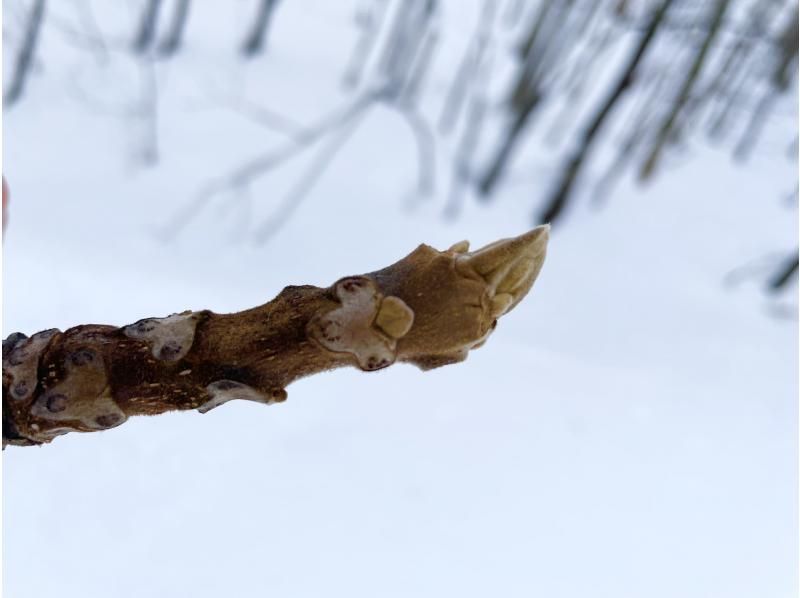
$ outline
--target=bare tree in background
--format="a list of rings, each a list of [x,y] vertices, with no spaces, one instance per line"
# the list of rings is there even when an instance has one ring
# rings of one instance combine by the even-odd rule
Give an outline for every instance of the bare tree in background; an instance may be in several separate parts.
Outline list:
[[[46,0],[35,0],[28,16],[24,37],[16,57],[11,82],[3,97],[4,104],[8,107],[14,104],[22,97],[33,63],[36,49],[45,14]]]
[[[513,89],[510,95],[510,121],[495,155],[480,182],[479,187],[482,196],[491,194],[506,168],[512,153],[529,119],[540,102],[544,93],[542,79],[551,63],[544,60],[548,53],[548,47],[558,29],[552,22],[561,18],[560,13],[569,9],[568,3],[560,0],[544,0],[540,5],[531,27],[519,51],[522,60]]]
[[[348,88],[355,88],[360,82],[369,59],[380,35],[389,8],[390,0],[377,0],[364,7],[359,7],[356,12],[355,22],[360,34],[343,77],[343,85]]]
[[[597,138],[599,132],[624,93],[629,89],[644,55],[651,44],[673,0],[663,0],[663,2],[653,10],[653,14],[640,39],[611,89],[607,98],[602,102],[583,133],[573,156],[567,161],[555,186],[555,190],[546,203],[545,210],[541,217],[546,222],[554,221],[559,217],[579,173]]]
[[[708,130],[717,138],[737,123],[746,123],[733,155],[743,159],[750,153],[778,97],[796,84],[797,44],[797,0],[662,0],[654,1],[544,0],[537,2],[519,46],[520,61],[509,96],[505,128],[476,189],[488,199],[500,186],[517,146],[530,138],[533,118],[554,106],[564,104],[563,113],[586,112],[585,119],[572,119],[579,124],[560,127],[560,134],[567,130],[567,154],[541,207],[536,212],[535,221],[558,222],[575,197],[583,173],[597,145],[610,146],[611,132],[620,125],[614,115],[625,114],[628,132],[602,184],[606,188],[625,165],[636,170],[643,181],[653,177],[669,148],[677,147],[706,122],[710,123]],[[632,46],[605,94],[592,94],[593,108],[580,82],[591,73],[586,64],[597,70],[597,44],[591,40],[597,30],[603,30],[604,46],[610,37],[623,40],[635,34],[640,40]],[[782,25],[775,25],[775,15],[786,15]],[[753,90],[759,90],[760,97],[754,97]]]
[[[138,29],[133,45],[134,50],[139,53],[145,53],[151,46],[155,38],[158,24],[159,11],[163,0],[147,0],[144,10],[142,14]]]
[[[286,146],[267,151],[249,160],[231,172],[214,180],[184,209],[178,211],[162,230],[165,237],[172,237],[215,197],[230,191],[244,191],[253,182],[294,157],[308,150],[314,152],[310,165],[281,199],[272,214],[255,228],[255,240],[260,243],[267,241],[289,220],[372,109],[379,105],[392,109],[403,119],[414,137],[417,150],[417,196],[428,196],[435,185],[435,134],[419,109],[418,100],[424,89],[426,74],[434,57],[439,24],[437,0],[421,0],[420,2],[398,3],[392,19],[388,20],[383,44],[373,48],[376,57],[374,68],[365,73],[367,61],[351,61],[351,67],[356,64],[355,80],[364,79],[363,89],[359,89],[355,98],[316,124],[292,134]],[[364,46],[358,43],[355,51]]]
[[[263,49],[273,16],[274,11],[277,5],[279,0],[260,0],[257,12],[250,31],[245,40],[242,47],[242,53],[249,58],[260,53]]]
[[[287,220],[375,106],[387,107],[403,121],[415,141],[417,169],[414,199],[433,197],[439,154],[448,155],[452,170],[444,213],[454,217],[469,196],[491,203],[509,182],[530,181],[534,222],[561,222],[584,190],[594,190],[595,206],[626,172],[645,182],[667,169],[675,156],[689,155],[690,144],[703,134],[712,142],[729,144],[733,156],[742,161],[752,155],[770,119],[782,109],[781,98],[797,91],[798,0],[480,0],[473,27],[468,28],[457,68],[445,74],[447,87],[441,95],[429,79],[446,39],[442,21],[458,0],[441,8],[439,0],[360,0],[354,16],[357,35],[341,81],[352,96],[308,126],[249,99],[234,98],[231,107],[287,137],[286,145],[266,151],[211,182],[198,203],[218,193],[245,192],[251,182],[306,151],[314,154],[310,167],[256,233],[263,242]],[[143,62],[176,56],[190,22],[191,0],[139,0],[132,48]],[[142,64],[142,91],[130,111],[143,134],[139,159],[149,165],[158,159],[158,97],[154,64]],[[19,100],[32,67],[45,9],[45,0],[31,0],[5,100],[9,106]],[[49,10],[46,23],[97,56],[131,54],[130,39],[111,44],[85,9],[79,26]],[[273,25],[278,0],[252,0],[252,11],[241,26],[246,34],[238,50],[245,59],[262,53]],[[547,149],[542,165],[551,174],[538,178],[527,149]],[[438,129],[431,127],[431,98],[436,101]],[[783,266],[774,278],[787,271],[791,279],[795,269]]]
[[[159,55],[165,57],[173,55],[180,49],[185,31],[190,9],[190,0],[175,0],[172,16],[169,27],[166,34],[160,43],[157,50]]]
[[[775,292],[784,288],[792,278],[796,277],[798,273],[798,265],[799,261],[798,256],[800,249],[797,249],[786,258],[781,266],[777,270],[768,283],[768,287],[771,291]]]

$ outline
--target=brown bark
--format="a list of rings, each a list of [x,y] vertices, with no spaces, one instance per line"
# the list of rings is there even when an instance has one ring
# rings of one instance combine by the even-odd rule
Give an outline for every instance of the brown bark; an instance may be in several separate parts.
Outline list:
[[[469,351],[482,345],[496,325],[497,318],[513,308],[528,293],[544,261],[549,228],[543,225],[517,238],[502,240],[470,254],[466,241],[441,252],[423,244],[401,261],[374,273],[343,278],[327,289],[310,286],[287,286],[273,301],[246,311],[224,315],[206,311],[187,311],[164,318],[148,318],[126,326],[82,325],[61,332],[53,328],[27,337],[16,332],[3,341],[3,446],[44,444],[67,432],[92,432],[116,427],[133,415],[154,415],[169,411],[196,409],[203,413],[235,398],[271,404],[286,400],[286,386],[299,378],[350,364],[370,372],[400,361],[413,363],[424,370],[465,360]]]

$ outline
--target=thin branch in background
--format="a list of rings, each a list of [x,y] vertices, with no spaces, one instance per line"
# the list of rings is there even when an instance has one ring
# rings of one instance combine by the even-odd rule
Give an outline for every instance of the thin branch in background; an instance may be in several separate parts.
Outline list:
[[[373,101],[361,104],[342,120],[338,129],[332,132],[330,137],[320,148],[303,175],[299,177],[293,188],[289,191],[273,214],[258,228],[255,234],[256,243],[263,244],[277,234],[299,207],[325,172],[334,158],[356,131],[376,102],[373,97]],[[389,101],[388,107],[395,109],[409,126],[414,135],[418,152],[418,194],[423,195],[432,193],[435,182],[435,153],[434,136],[428,124],[411,106]]]
[[[574,0],[566,2],[548,0],[541,5],[540,10],[532,22],[529,32],[519,50],[519,54],[524,60],[518,71],[517,77],[511,95],[511,110],[510,121],[505,130],[489,164],[478,183],[479,196],[485,201],[490,197],[505,171],[524,130],[529,129],[533,126],[534,115],[545,99],[549,90],[548,84],[552,83],[565,56],[563,50],[569,51],[572,47],[567,41],[571,38],[559,29],[565,20],[569,20],[574,4]]]
[[[583,2],[568,3],[561,14],[562,24],[562,35],[555,35],[547,51],[555,56],[551,59],[545,55],[552,64],[548,68],[548,78],[553,79],[547,86],[553,92],[569,90],[573,78],[571,64],[578,62],[581,54],[586,54],[592,36],[586,33],[593,31],[601,20],[596,17],[601,5],[601,0],[583,0]]]
[[[748,13],[747,35],[743,35],[737,38],[726,55],[723,63],[717,70],[712,80],[699,95],[712,99],[716,99],[724,105],[728,102],[735,101],[741,95],[733,90],[739,88],[736,84],[737,80],[746,79],[747,73],[746,64],[753,52],[756,40],[762,37],[767,30],[770,22],[782,4],[782,0],[772,0],[765,2],[760,0],[752,4]],[[726,106],[719,114],[710,130],[711,135],[719,136],[724,132],[725,116],[729,114],[731,106]]]
[[[797,277],[798,271],[798,249],[786,258],[780,268],[775,272],[773,276],[768,282],[767,287],[770,292],[778,292],[787,286],[789,281]]]
[[[664,89],[672,80],[666,73],[662,73],[651,81],[638,83],[640,90],[637,97],[632,100],[631,116],[624,119],[629,123],[623,134],[614,160],[606,167],[604,172],[594,189],[591,201],[594,207],[601,207],[629,164],[633,163],[642,148],[647,146],[650,142],[651,132],[660,115],[654,108],[657,98],[663,97]]]
[[[296,155],[330,132],[351,120],[368,106],[377,101],[382,95],[382,89],[363,94],[350,103],[344,108],[335,111],[321,120],[317,125],[305,128],[302,133],[286,144],[249,161],[219,181],[221,187],[236,186],[247,183]]]
[[[739,81],[735,77],[730,77],[736,86],[730,102],[726,105],[724,96],[720,98],[720,93],[714,94],[697,85],[696,90],[691,93],[685,107],[678,116],[668,143],[673,144],[677,141],[684,141],[695,132],[707,127],[709,118],[717,118],[724,113],[725,119],[738,118],[734,123],[723,123],[727,128],[716,131],[717,135],[709,135],[710,141],[719,141],[731,132],[731,124],[737,124],[742,121],[742,116],[752,112],[752,106],[758,103],[753,97],[755,89],[760,88],[759,81],[762,77],[756,65],[762,62],[763,52],[755,47],[737,68]],[[712,60],[706,69],[711,77],[715,74],[723,57],[719,56],[716,63]],[[725,46],[720,40],[718,46]],[[723,54],[722,49],[717,54]]]
[[[777,93],[786,91],[791,81],[796,75],[796,69],[798,50],[798,21],[800,15],[796,6],[779,38],[780,52],[771,79],[768,83],[746,129],[734,151],[735,158],[742,160],[746,159],[756,144],[774,102],[777,98]]]
[[[541,0],[532,4],[517,0],[482,0],[478,21],[448,89],[440,119],[441,132],[458,137],[452,157],[453,177],[444,213],[455,215],[469,184],[488,198],[510,167],[515,147],[534,134],[533,127],[545,123],[544,140],[554,142],[576,131],[574,122],[589,109],[565,158],[545,219],[556,219],[589,166],[594,147],[604,142],[613,117],[625,130],[598,190],[607,189],[623,169],[638,164],[640,177],[650,176],[669,149],[673,157],[694,131],[710,127],[712,134],[735,139],[734,157],[743,158],[752,150],[765,121],[775,113],[778,96],[796,79],[797,43],[797,0],[709,0],[699,3],[682,0]],[[361,0],[356,17],[359,36],[344,74],[345,84],[383,87],[380,93],[360,97],[335,119],[308,128],[274,112],[239,99],[231,103],[234,110],[289,139],[210,184],[191,209],[221,193],[243,189],[271,169],[312,147],[313,160],[325,169],[349,136],[340,127],[378,102],[397,112],[415,138],[417,163],[417,188],[420,195],[429,195],[435,186],[437,139],[419,102],[440,49],[441,13],[438,0]],[[44,12],[45,0],[31,0],[11,38],[20,37],[18,63],[30,44],[27,66],[13,74],[24,78],[37,67],[34,51],[40,26],[52,26],[100,59],[121,55],[118,41],[104,39],[86,0],[79,0],[81,20],[60,18],[51,9],[31,36],[37,6]],[[178,52],[188,21],[192,0],[176,0],[167,8],[161,0],[137,0],[134,47],[141,55],[136,60]],[[481,65],[497,43],[513,50],[512,63],[498,65],[498,74],[512,67],[509,109],[498,123],[505,129],[477,177],[473,163],[492,104],[488,101],[492,78]],[[142,84],[130,108],[117,111],[134,119],[142,138],[135,148],[147,164],[158,160],[158,94],[155,66],[142,62]],[[657,31],[658,53],[648,49],[648,63],[606,83],[595,83],[593,75],[610,59],[616,67],[620,49],[623,63],[641,40],[647,34],[657,3],[672,6]],[[278,0],[252,0],[253,18],[247,24],[248,38],[240,49],[247,56],[259,53],[266,43]],[[306,186],[302,180],[287,198],[305,198],[317,175]],[[584,98],[599,91],[597,105],[585,106]],[[283,206],[276,215],[276,223],[296,208]],[[124,39],[124,54],[131,53],[130,31]],[[515,27],[502,24],[512,16],[521,23]],[[652,86],[647,79],[656,70],[659,84]],[[667,63],[660,71],[649,57]]]
[[[420,0],[420,2],[401,3],[397,9],[391,29],[378,64],[378,77],[387,90],[387,96],[400,99],[409,82],[414,76],[414,67],[418,64],[423,64],[423,73],[426,66],[423,60],[419,61],[426,35],[431,31],[437,14],[438,0]]]
[[[556,0],[541,0],[537,14],[533,19],[527,35],[518,50],[519,57],[523,60],[527,60],[531,54],[533,49],[537,44],[537,40],[547,21],[551,10],[556,4]]]
[[[661,124],[649,152],[642,165],[639,176],[641,180],[647,180],[652,176],[657,167],[665,145],[674,133],[673,128],[677,121],[679,115],[689,99],[700,74],[706,63],[707,57],[720,30],[725,15],[730,5],[730,0],[716,0],[712,12],[704,39],[691,64],[684,80],[675,98],[672,102],[670,111]]]
[[[256,244],[263,244],[275,235],[286,223],[298,208],[325,172],[335,156],[354,133],[367,114],[369,106],[365,106],[362,111],[356,114],[349,120],[343,123],[320,148],[305,171],[304,175],[299,177],[292,189],[288,192],[278,207],[268,219],[259,226],[255,233]]]
[[[419,196],[424,197],[432,195],[435,189],[436,159],[436,139],[435,134],[426,119],[410,104],[390,102],[386,104],[397,111],[412,132],[417,150],[417,192]]]
[[[421,92],[428,73],[433,60],[434,52],[438,42],[439,36],[437,25],[431,22],[423,34],[419,49],[409,67],[409,71],[404,84],[399,93],[399,101],[406,104],[411,104],[416,102]]]
[[[592,74],[596,71],[594,67],[607,50],[617,31],[614,25],[598,15],[600,3],[595,1],[578,26],[580,32],[578,37],[587,39],[582,44],[580,50],[572,68],[567,70],[564,80],[564,87],[568,98],[579,97],[584,89],[592,79]]]
[[[457,149],[453,166],[453,171],[448,199],[444,212],[446,218],[455,219],[461,211],[464,195],[471,182],[473,166],[472,164],[486,119],[487,101],[483,93],[472,93],[470,99],[461,136],[457,143]],[[492,62],[490,57],[484,66],[484,70],[488,71]]]
[[[524,11],[526,4],[525,0],[508,0],[506,7],[501,20],[502,23],[505,28],[513,28],[519,24],[523,17]]]
[[[708,136],[713,141],[721,141],[727,136],[731,129],[736,112],[745,104],[745,97],[751,83],[751,74],[748,68],[743,67],[735,70],[729,77],[724,95],[717,100],[718,107],[715,114],[711,116],[708,127]]]
[[[486,199],[492,194],[503,174],[520,137],[530,118],[543,99],[545,93],[542,80],[543,70],[539,66],[538,58],[544,51],[534,50],[539,34],[550,12],[550,8],[553,4],[552,0],[543,4],[539,13],[534,20],[531,29],[520,51],[525,60],[518,70],[517,76],[511,95],[511,109],[510,122],[503,133],[498,147],[495,151],[489,166],[477,185],[480,196]]]
[[[462,111],[462,107],[468,99],[468,92],[483,61],[485,52],[491,41],[491,36],[496,10],[496,2],[492,0],[485,0],[478,21],[472,40],[468,45],[445,99],[439,121],[439,131],[444,135],[449,134],[455,126]]]
[[[418,153],[418,192],[423,195],[432,193],[435,182],[435,137],[426,121],[415,109],[413,104],[394,101],[383,87],[360,96],[348,107],[325,119],[317,126],[296,131],[290,144],[252,160],[233,172],[213,182],[192,202],[174,216],[161,231],[162,240],[171,238],[217,195],[225,189],[243,189],[254,180],[330,134],[330,138],[324,142],[313,158],[310,166],[286,195],[272,215],[256,230],[255,237],[257,243],[264,243],[276,233],[290,218],[325,171],[331,161],[357,129],[371,107],[383,99],[390,109],[396,110],[413,133]]]
[[[178,234],[219,194],[230,189],[237,189],[249,184],[302,152],[332,131],[336,131],[344,124],[349,122],[369,106],[383,97],[385,92],[381,89],[365,92],[342,109],[337,110],[324,118],[314,126],[303,129],[302,133],[278,147],[249,160],[229,173],[212,180],[189,202],[182,208],[176,211],[156,235],[164,242],[174,238]]]
[[[242,46],[242,54],[248,57],[254,57],[263,51],[266,40],[275,9],[279,0],[261,0],[251,29]]]
[[[136,53],[142,54],[146,52],[151,46],[155,37],[162,0],[147,0],[144,10],[141,17],[138,30],[133,43],[133,48]]]
[[[363,76],[365,68],[382,28],[388,10],[389,0],[373,0],[371,8],[366,10],[363,16],[357,20],[361,33],[351,55],[348,65],[345,69],[342,81],[345,88],[354,88],[358,86]]]
[[[382,99],[388,108],[395,110],[410,127],[417,147],[418,165],[418,180],[417,191],[420,196],[431,195],[435,184],[436,140],[426,120],[415,107],[431,64],[438,37],[439,20],[438,15],[438,0],[424,0],[416,3],[399,3],[396,8],[378,60],[374,77],[383,90]],[[378,33],[378,28],[386,10],[386,6],[373,4],[374,11],[358,18],[363,30],[361,45],[367,41],[372,44]],[[363,57],[357,62],[353,62],[348,70],[360,77],[367,57]],[[373,16],[377,10],[381,20]]]
[[[575,38],[576,29],[574,25],[578,5],[577,0],[559,0],[556,4],[556,10],[549,13],[549,17],[545,32],[539,38],[539,45],[532,47],[526,57],[526,68],[537,72],[533,78],[542,81],[542,87],[548,90],[547,95],[556,89],[557,82],[562,78],[565,71],[564,64],[571,54],[574,47],[580,43]]]
[[[629,0],[616,0],[616,3],[613,9],[613,14],[619,19],[624,19],[629,18],[629,14],[630,4]]]
[[[771,30],[772,22],[786,4],[786,0],[756,0],[752,3],[746,19],[747,25],[734,33],[735,40],[721,66],[717,67],[710,85],[703,91],[697,94],[715,100],[716,110],[709,119],[708,133],[711,140],[721,140],[733,129],[732,121],[737,114],[747,109],[749,91],[762,76],[761,64],[773,54],[780,42],[774,39]],[[730,27],[725,33],[731,34]]]
[[[445,98],[438,125],[438,129],[441,134],[446,136],[451,133],[455,126],[461,113],[461,108],[467,98],[467,94],[466,90],[469,85],[472,71],[478,58],[474,56],[475,51],[470,43],[463,56],[460,64],[456,72],[452,83]]]
[[[791,81],[796,78],[799,34],[800,7],[796,4],[778,40],[778,44],[780,49],[779,59],[773,72],[772,82],[776,89],[783,91],[787,89]]]
[[[770,274],[776,271],[782,260],[786,257],[780,253],[772,252],[751,260],[732,269],[724,277],[722,282],[725,287],[732,288],[739,285],[745,281],[756,278],[762,280]]]
[[[414,18],[415,9],[418,10],[418,2],[405,2],[401,0],[397,5],[378,63],[377,69],[379,74],[387,83],[390,95],[396,95],[396,91],[391,88],[397,85],[396,79],[401,66],[408,60],[409,46],[406,42],[408,38],[410,25]],[[415,28],[413,32],[414,37],[419,34],[419,30]]]
[[[227,96],[216,99],[222,104],[247,119],[296,142],[302,142],[308,133],[302,124],[283,114],[238,96]]]
[[[542,96],[540,91],[534,87],[528,91],[524,99],[524,103],[520,103],[512,118],[511,122],[503,136],[499,146],[489,167],[480,181],[478,189],[481,196],[486,199],[491,195],[505,170],[518,140],[530,116],[541,100]]]
[[[138,154],[142,164],[149,167],[155,166],[159,160],[159,139],[158,130],[159,126],[158,95],[158,86],[154,60],[148,57],[144,57],[139,60],[140,68],[141,92],[140,100],[134,113],[141,133],[141,144]]]
[[[57,14],[49,12],[46,22],[42,25],[56,32],[77,49],[88,51],[93,57],[98,65],[104,67],[108,65],[115,52],[121,54],[127,54],[130,50],[130,41],[128,37],[115,37],[106,35],[96,22],[88,7],[81,11],[80,19],[83,29],[79,29],[73,23]],[[82,2],[79,6],[85,6]]]
[[[45,14],[46,5],[45,0],[35,0],[34,4],[29,13],[26,25],[25,34],[18,52],[15,58],[11,83],[3,96],[4,106],[10,107],[22,97],[32,67],[40,33]]]
[[[610,24],[603,25],[600,19],[593,19],[601,30],[598,34],[591,35],[580,51],[573,67],[567,74],[564,84],[564,99],[560,113],[553,118],[553,123],[546,135],[546,141],[552,145],[558,144],[574,121],[582,99],[586,91],[594,81],[593,75],[599,71],[598,64],[602,64],[616,32],[615,27]],[[594,8],[600,5],[595,4]]]
[[[170,23],[166,34],[157,49],[157,53],[163,57],[168,57],[174,55],[180,48],[188,19],[190,8],[190,0],[175,0],[175,4],[172,15],[172,19]]]
[[[753,112],[746,128],[735,148],[733,154],[735,159],[739,161],[744,161],[748,159],[755,145],[766,122],[776,97],[773,90],[765,90],[762,96]]]
[[[576,151],[563,167],[552,192],[545,202],[545,209],[536,218],[543,222],[554,222],[559,217],[567,202],[574,184],[592,148],[598,134],[615,107],[628,90],[633,82],[640,64],[651,45],[674,0],[663,0],[653,11],[646,29],[622,70],[609,94],[601,103],[580,137]]]
[[[456,218],[462,209],[466,192],[473,184],[474,172],[474,160],[486,121],[488,106],[488,91],[489,87],[487,82],[494,67],[497,52],[491,43],[482,54],[469,88],[467,109],[461,129],[461,133],[456,145],[456,151],[453,161],[449,192],[448,197],[444,210],[444,217],[452,220]]]
[[[79,19],[84,32],[88,33],[87,39],[91,45],[91,49],[98,63],[104,65],[108,63],[110,53],[104,33],[98,23],[89,0],[82,0],[76,4]]]

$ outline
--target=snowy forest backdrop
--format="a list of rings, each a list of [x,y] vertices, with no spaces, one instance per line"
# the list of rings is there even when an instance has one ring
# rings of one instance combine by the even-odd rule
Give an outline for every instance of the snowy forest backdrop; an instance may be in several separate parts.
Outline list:
[[[313,595],[784,596],[797,584],[797,319],[797,86],[798,6],[795,0],[382,0],[90,1],[7,0],[3,4],[5,164],[13,198],[4,247],[4,334],[92,322],[120,324],[190,308],[234,311],[262,303],[288,284],[320,284],[393,262],[421,241],[443,248],[464,237],[478,245],[548,220],[555,225],[548,262],[532,294],[465,365],[424,374],[403,366],[371,376],[344,370],[296,383],[283,406],[229,405],[207,416],[180,414],[133,422],[104,434],[68,436],[41,450],[8,451],[4,458],[4,589],[15,596]]]

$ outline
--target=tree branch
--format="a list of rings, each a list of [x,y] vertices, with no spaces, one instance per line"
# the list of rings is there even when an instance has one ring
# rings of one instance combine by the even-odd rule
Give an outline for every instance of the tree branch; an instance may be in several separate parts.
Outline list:
[[[147,318],[126,326],[82,325],[61,332],[53,328],[28,337],[16,332],[3,341],[3,445],[39,445],[67,432],[92,432],[116,427],[132,416],[195,409],[203,413],[237,398],[270,404],[286,400],[286,386],[299,378],[343,366],[355,366],[365,371],[381,369],[399,361],[412,363],[424,370],[465,360],[470,349],[480,347],[495,327],[498,317],[515,307],[530,289],[544,261],[550,227],[540,226],[519,237],[502,240],[470,253],[467,241],[440,252],[424,244],[400,261],[375,273],[343,278],[330,287],[287,286],[273,301],[243,312],[224,315],[207,311],[187,311],[164,318]]]
[[[30,12],[22,45],[16,57],[12,80],[7,91],[3,95],[3,102],[7,108],[14,104],[22,97],[28,77],[31,72],[41,28],[45,13],[45,0],[36,0]]]

